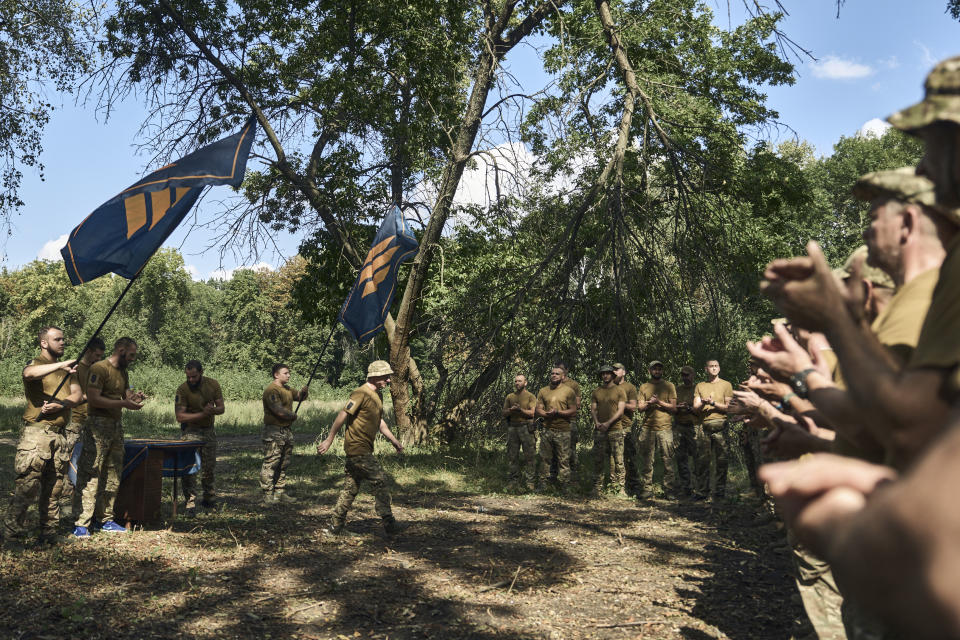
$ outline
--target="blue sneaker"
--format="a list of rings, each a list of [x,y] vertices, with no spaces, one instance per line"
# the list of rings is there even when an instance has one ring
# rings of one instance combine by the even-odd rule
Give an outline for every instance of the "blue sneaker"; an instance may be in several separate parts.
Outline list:
[[[127,533],[127,529],[124,527],[111,520],[108,520],[103,523],[101,527],[101,531],[105,532],[116,533]]]
[[[76,526],[73,531],[72,535],[77,538],[86,538],[91,536],[91,535],[87,527],[80,526]]]

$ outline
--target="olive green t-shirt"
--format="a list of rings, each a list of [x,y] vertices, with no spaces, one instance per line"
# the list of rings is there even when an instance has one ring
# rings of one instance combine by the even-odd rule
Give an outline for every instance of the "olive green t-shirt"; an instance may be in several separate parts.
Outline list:
[[[960,362],[960,333],[957,329],[960,324],[960,298],[957,294],[960,289],[960,233],[947,246],[947,255],[940,268],[939,278],[935,286],[931,302],[922,327],[918,341],[906,368],[913,369],[931,367],[951,370],[943,388],[949,392],[951,402],[960,390],[960,372],[957,367]]]
[[[554,410],[567,410],[576,407],[577,396],[571,386],[561,383],[554,390],[549,386],[542,387],[537,396],[537,404],[545,411]],[[545,426],[553,430],[564,431],[570,429],[571,419],[566,416],[558,416],[544,419]]]
[[[379,394],[364,384],[353,391],[343,410],[347,415],[344,437],[344,448],[346,456],[372,454],[375,437],[379,431],[382,415],[382,399]]]
[[[515,405],[519,406],[521,409],[528,410],[534,409],[536,405],[536,397],[530,392],[524,389],[519,393],[511,393],[506,396],[504,403],[503,409],[506,410]],[[534,418],[529,418],[522,414],[518,413],[512,413],[507,418],[507,423],[525,423],[530,422]]]
[[[574,392],[577,400],[579,403],[582,399],[581,391],[581,387],[577,381],[571,378],[566,378],[560,383],[570,387]],[[574,414],[571,418],[571,422],[577,418],[577,414]]]
[[[617,385],[625,391],[626,403],[638,400],[638,389],[631,383],[624,380]],[[625,407],[624,413],[619,422],[622,429],[628,430],[632,427],[635,410]]]
[[[201,376],[201,380],[196,390],[192,389],[187,381],[178,386],[175,397],[175,409],[189,413],[201,413],[206,405],[223,398],[221,387],[215,379]],[[214,415],[209,415],[199,420],[187,423],[187,428],[206,428],[214,426]]]
[[[684,403],[689,407],[690,411],[686,412],[678,409],[676,415],[676,422],[678,425],[691,426],[696,424],[697,418],[695,411],[693,410],[696,386],[692,384],[688,386],[682,384],[676,385],[677,399],[677,404]]]
[[[38,379],[32,380],[23,380],[27,403],[23,416],[24,421],[36,424],[42,423],[57,428],[65,427],[71,419],[71,409],[65,409],[57,413],[44,416],[41,412],[44,401],[49,400],[61,381],[69,375],[69,379],[56,395],[56,400],[63,400],[70,396],[70,385],[79,384],[75,374],[69,374],[64,370],[57,370]],[[55,361],[41,355],[32,360],[27,366],[33,366],[51,364]]]
[[[126,392],[129,388],[129,380],[127,371],[114,366],[107,358],[91,365],[87,389],[97,388],[101,397],[114,400],[123,400],[126,396]],[[96,407],[90,406],[88,412],[90,416],[106,417],[116,420],[122,420],[122,407],[110,408]]]
[[[647,401],[654,396],[668,403],[675,403],[677,396],[676,389],[672,382],[662,380],[656,381],[649,381],[641,385],[638,390],[638,396]],[[672,415],[662,407],[648,407],[643,418],[643,427],[653,431],[672,429]]]
[[[940,272],[939,267],[925,271],[906,283],[897,291],[883,311],[875,320],[871,327],[878,339],[892,354],[902,366],[906,365],[917,345],[933,296]]]
[[[91,365],[81,362],[77,364],[77,380],[83,394],[86,396],[89,381]],[[84,396],[80,404],[72,408],[71,421],[82,425],[85,421],[88,414],[88,404]]]
[[[713,401],[726,404],[733,398],[733,391],[731,383],[720,378],[713,382],[702,382],[697,384],[695,388],[695,394],[704,401],[712,397]],[[716,411],[714,407],[707,405],[701,407],[702,419],[704,422],[712,420],[721,420],[726,419],[726,414],[720,411]]]
[[[285,385],[281,385],[276,379],[265,388],[263,395],[264,424],[273,426],[288,427],[293,423],[293,420],[283,418],[277,415],[272,411],[271,406],[279,404],[285,409],[292,412],[293,408],[294,391]]]
[[[606,422],[616,413],[620,402],[626,403],[626,394],[621,385],[614,385],[610,387],[599,387],[592,392],[591,399],[591,404],[596,404],[596,417],[599,422]],[[623,429],[622,421],[618,419],[618,421],[610,426],[608,431],[615,431]]]

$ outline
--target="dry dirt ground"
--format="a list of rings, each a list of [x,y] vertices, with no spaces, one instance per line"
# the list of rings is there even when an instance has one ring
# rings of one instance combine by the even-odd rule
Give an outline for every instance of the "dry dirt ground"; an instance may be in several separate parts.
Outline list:
[[[801,612],[789,570],[789,555],[774,524],[754,525],[755,503],[744,498],[721,508],[656,499],[641,507],[630,501],[458,492],[430,479],[393,485],[395,515],[409,527],[393,541],[384,537],[369,494],[360,494],[347,526],[357,535],[329,541],[319,534],[340,483],[342,465],[301,455],[292,462],[307,469],[300,481],[298,504],[267,507],[260,504],[250,471],[260,454],[257,438],[241,437],[222,441],[218,475],[225,490],[218,511],[166,522],[163,528],[66,541],[53,549],[0,553],[0,639],[171,638],[477,638],[745,638],[790,638]],[[4,494],[9,494],[13,439],[0,439]],[[417,465],[414,454],[404,464]]]

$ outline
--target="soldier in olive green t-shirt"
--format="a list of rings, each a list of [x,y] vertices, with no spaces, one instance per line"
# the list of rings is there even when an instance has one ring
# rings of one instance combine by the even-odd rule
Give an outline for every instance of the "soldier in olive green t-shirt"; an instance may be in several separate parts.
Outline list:
[[[71,410],[83,397],[72,367],[75,361],[61,362],[65,343],[62,330],[56,327],[45,327],[39,331],[40,353],[21,371],[27,403],[23,416],[23,424],[13,464],[15,476],[13,493],[0,530],[0,539],[25,536],[26,530],[26,515],[31,504],[37,504],[42,540],[53,541],[59,524],[60,497],[63,474],[70,456],[65,449],[64,429],[70,420]],[[64,383],[55,397],[54,391]]]
[[[539,453],[540,457],[537,491],[543,491],[551,462],[556,455],[557,465],[557,473],[556,480],[562,491],[566,492],[570,474],[569,457],[571,420],[579,408],[579,399],[572,387],[563,384],[564,371],[562,367],[556,366],[551,369],[550,378],[550,385],[540,389],[537,395],[536,415],[544,419],[545,428],[541,436]]]
[[[339,535],[343,530],[348,512],[358,492],[362,482],[368,482],[375,499],[375,511],[381,517],[386,533],[392,536],[400,532],[400,528],[393,516],[390,495],[386,485],[386,477],[379,463],[373,454],[375,437],[379,432],[392,444],[398,453],[402,453],[403,447],[393,434],[383,417],[382,391],[390,382],[393,371],[386,361],[373,361],[368,368],[366,382],[352,392],[347,403],[337,416],[327,437],[317,445],[317,452],[320,456],[329,450],[341,426],[346,425],[344,434],[345,470],[344,484],[334,507],[330,523],[324,530],[325,535]]]
[[[76,366],[76,375],[83,395],[81,401],[71,411],[71,417],[65,432],[67,454],[71,459],[77,443],[81,441],[87,417],[88,409],[86,394],[91,367],[102,359],[105,351],[105,345],[102,339],[94,336],[90,341],[82,358]],[[63,489],[61,495],[61,517],[66,517],[69,521],[73,521],[81,509],[80,493],[74,491],[74,484],[70,479],[70,469],[73,462],[69,462],[64,472],[62,482]],[[77,468],[74,473],[79,474]]]
[[[223,414],[225,410],[223,395],[220,385],[217,380],[203,375],[203,364],[197,360],[191,360],[185,364],[186,381],[179,386],[175,395],[175,418],[181,425],[184,440],[201,441],[205,444],[199,450],[201,462],[200,473],[203,492],[202,505],[205,509],[215,508],[215,475],[217,440],[214,424],[214,416]],[[196,507],[197,490],[195,474],[190,474],[183,477],[183,490],[188,515],[192,515]]]
[[[710,457],[713,457],[715,474],[713,496],[715,500],[724,498],[727,479],[730,429],[726,414],[733,395],[732,385],[719,377],[720,367],[718,360],[708,360],[705,366],[707,380],[698,384],[695,389],[694,408],[701,414],[704,433],[709,442],[709,451],[706,464],[709,465]],[[702,487],[705,492],[709,487],[708,483]]]
[[[519,457],[521,450],[524,458],[523,479],[523,486],[528,491],[533,489],[536,465],[536,441],[534,417],[536,404],[536,397],[526,389],[527,380],[523,374],[517,374],[514,379],[515,391],[506,396],[501,413],[507,421],[507,458],[511,485],[519,485],[521,481],[521,472]]]
[[[708,447],[700,422],[700,417],[695,408],[695,387],[694,380],[695,372],[692,366],[683,366],[681,370],[681,384],[677,386],[677,405],[674,429],[675,453],[678,475],[678,490],[686,497],[704,498],[709,488],[703,484],[709,480],[709,459],[706,455]]]
[[[638,445],[642,466],[640,473],[642,485],[641,493],[638,497],[642,500],[653,496],[653,472],[656,454],[660,454],[664,466],[663,482],[666,492],[675,491],[674,450],[672,427],[672,416],[677,396],[675,386],[662,378],[664,369],[662,361],[654,360],[647,366],[651,379],[638,388],[638,408],[644,411],[641,434]]]
[[[626,403],[626,395],[622,386],[615,384],[616,373],[612,366],[606,365],[600,368],[601,385],[592,392],[590,408],[594,429],[593,455],[594,461],[594,479],[591,497],[598,498],[603,487],[605,463],[609,460],[610,472],[610,489],[618,495],[625,496],[623,484],[624,480],[623,454],[624,432],[622,419]]]
[[[273,381],[265,388],[262,399],[264,412],[264,424],[262,438],[264,449],[264,457],[260,474],[260,486],[266,503],[291,502],[296,501],[286,493],[286,470],[291,460],[294,439],[291,427],[297,416],[293,409],[293,401],[307,398],[308,390],[306,386],[298,391],[289,387],[290,371],[286,364],[278,363],[272,367]]]

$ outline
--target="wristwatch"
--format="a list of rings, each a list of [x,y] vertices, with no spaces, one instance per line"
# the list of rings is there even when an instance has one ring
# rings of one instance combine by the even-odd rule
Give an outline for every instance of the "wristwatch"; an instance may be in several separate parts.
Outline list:
[[[816,371],[814,368],[808,368],[790,377],[789,385],[796,396],[802,399],[807,399],[809,388],[808,390],[807,379],[808,375]]]

